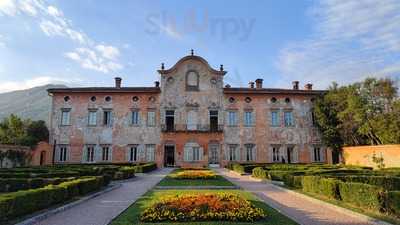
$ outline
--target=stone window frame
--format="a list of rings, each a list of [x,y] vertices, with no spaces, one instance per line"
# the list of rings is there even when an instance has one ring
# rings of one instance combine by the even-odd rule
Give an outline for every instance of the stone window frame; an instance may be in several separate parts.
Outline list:
[[[113,125],[113,109],[111,108],[103,108],[102,119],[102,125],[108,127],[112,127]],[[105,113],[107,112],[111,113],[109,114],[109,118],[107,123],[105,121]]]
[[[296,122],[295,124],[294,110],[292,109],[284,109],[283,112],[283,123],[284,127],[295,127],[295,126]],[[291,124],[287,124],[286,121],[286,113],[291,113]]]
[[[146,125],[149,127],[156,127],[157,125],[157,119],[156,110],[152,108],[148,108],[150,109],[147,109],[146,116]],[[153,123],[148,122],[150,121],[149,119],[149,117],[150,119],[149,114],[152,113],[154,114]]]
[[[240,161],[240,145],[238,144],[228,144],[227,147],[227,151],[226,156],[227,156],[226,160],[229,161],[233,162],[238,161]],[[233,148],[233,154],[231,154],[232,150]],[[232,157],[233,156],[235,157]]]
[[[96,144],[85,144],[84,147],[84,153],[82,158],[83,163],[96,163],[96,152],[97,148]],[[88,153],[89,153],[89,148],[93,148],[91,150],[93,151],[91,157],[90,156]]]
[[[96,108],[89,108],[88,111],[88,121],[87,125],[91,127],[93,127],[97,126],[98,118],[98,114],[97,116],[98,109]],[[91,113],[95,113],[95,123],[93,124],[91,124]]]
[[[271,147],[271,162],[276,163],[281,163],[282,161],[282,153],[281,148],[282,146],[278,144],[272,144]],[[277,160],[275,160],[274,149],[277,149],[278,155]]]
[[[227,126],[230,127],[235,127],[239,126],[238,116],[239,114],[239,110],[235,109],[228,109],[226,110],[227,116]],[[234,121],[233,125],[232,123],[231,125],[230,114],[233,113],[235,114]]]
[[[145,158],[146,162],[155,162],[156,160],[156,144],[145,144]],[[149,149],[152,149],[153,151],[154,152],[149,152]]]
[[[248,143],[244,144],[244,158],[246,162],[255,162],[257,157],[256,146],[254,143]],[[250,152],[251,157],[247,157],[249,156],[248,152],[250,146],[251,154]]]
[[[325,150],[322,145],[316,144],[314,145],[313,146],[312,144],[310,153],[311,155],[311,162],[320,163],[325,161],[326,159],[326,154]],[[315,155],[316,149],[319,149],[319,160],[316,160]]]
[[[269,115],[270,121],[270,126],[273,127],[281,127],[282,123],[281,116],[281,109],[279,108],[271,108],[270,111],[270,117]],[[275,111],[277,114],[277,124],[274,124],[273,117],[272,115]]]
[[[244,109],[243,114],[243,126],[246,127],[253,127],[255,124],[255,111],[253,109],[247,108],[249,109]],[[246,117],[247,119],[247,113],[251,113],[250,116],[250,124],[249,124],[245,121],[247,121]]]
[[[69,158],[70,146],[67,144],[57,144],[56,149],[57,153],[57,157],[55,157],[55,161],[58,163],[65,163],[67,162]]]
[[[199,84],[200,76],[198,72],[198,71],[191,69],[192,70],[188,70],[185,75],[185,87],[186,91],[199,91]],[[191,72],[194,72],[196,75],[197,81],[197,85],[193,86],[188,84],[188,77]]]
[[[71,108],[61,108],[60,122],[60,126],[71,126]],[[64,113],[68,113],[68,121],[66,122],[64,122]]]
[[[112,162],[112,157],[113,149],[111,144],[102,144],[100,145],[101,151],[101,157],[100,161],[105,162]],[[104,156],[104,148],[108,148],[107,158],[105,161]]]
[[[140,112],[141,112],[139,108],[131,108],[130,119],[130,125],[132,126],[139,127],[141,124],[141,117]],[[134,123],[134,121],[133,116],[136,111],[137,115],[137,123]]]

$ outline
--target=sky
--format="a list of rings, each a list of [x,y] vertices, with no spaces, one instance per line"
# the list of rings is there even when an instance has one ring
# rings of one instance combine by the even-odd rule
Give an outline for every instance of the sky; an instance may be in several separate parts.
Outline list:
[[[313,83],[315,89],[325,89],[333,82],[344,84],[360,81],[367,77],[388,77],[399,80],[400,76],[400,0],[309,0],[227,1],[145,1],[121,0],[117,1],[93,0],[0,0],[0,93],[52,83],[70,86],[113,86],[115,76],[123,77],[122,86],[152,86],[159,77],[157,70],[163,62],[168,69],[193,49],[195,54],[203,57],[217,70],[221,63],[228,72],[225,76],[225,83],[234,86],[247,86],[249,81],[262,77],[265,87],[291,88],[291,81],[298,80],[301,86],[307,83]]]

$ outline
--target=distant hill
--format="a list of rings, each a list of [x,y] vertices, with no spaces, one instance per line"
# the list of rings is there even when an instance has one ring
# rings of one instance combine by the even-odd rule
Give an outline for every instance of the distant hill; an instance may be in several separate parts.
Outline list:
[[[49,120],[49,115],[51,103],[51,98],[48,94],[46,90],[49,88],[53,88],[66,87],[65,85],[57,85],[49,84],[47,85],[35,87],[28,89],[9,92],[4,93],[0,93],[0,120],[8,116],[12,113],[26,119],[28,118],[34,120],[44,120],[47,124]]]

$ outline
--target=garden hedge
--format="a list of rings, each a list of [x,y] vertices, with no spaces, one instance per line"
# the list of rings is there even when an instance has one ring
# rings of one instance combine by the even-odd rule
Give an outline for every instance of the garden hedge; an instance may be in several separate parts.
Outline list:
[[[341,180],[345,182],[362,183],[378,186],[382,187],[386,190],[400,190],[400,177],[388,176],[376,176],[356,175],[348,175],[344,176],[337,176],[336,178]]]
[[[0,178],[0,192],[13,192],[21,190],[32,189],[43,187],[47,185],[52,184],[56,185],[63,182],[68,181],[75,179],[74,177],[69,177],[71,178]]]
[[[338,186],[339,186],[340,181],[337,180],[332,178],[326,178],[318,176],[303,176],[301,182],[302,186],[302,190],[306,192],[319,194],[331,199],[340,199],[340,195]]]
[[[261,167],[257,167],[252,170],[252,177],[253,177],[261,179],[270,179],[268,175],[268,171],[265,170]]]
[[[387,206],[390,212],[400,217],[400,191],[390,191],[389,193],[388,191]]]
[[[7,221],[14,218],[34,212],[71,199],[79,195],[83,195],[99,189],[105,184],[103,178],[104,177],[87,177],[71,181],[64,182],[58,185],[48,185],[46,187],[28,190],[24,190],[0,195],[0,220]]]
[[[150,172],[156,169],[157,169],[157,164],[155,163],[147,163],[145,164],[140,164],[135,166],[135,172],[138,173],[143,173]]]
[[[380,212],[385,206],[385,198],[386,194],[384,189],[381,187],[360,183],[344,182],[340,182],[338,188],[339,186],[339,191],[341,200],[348,203],[355,205],[359,207],[368,209]]]

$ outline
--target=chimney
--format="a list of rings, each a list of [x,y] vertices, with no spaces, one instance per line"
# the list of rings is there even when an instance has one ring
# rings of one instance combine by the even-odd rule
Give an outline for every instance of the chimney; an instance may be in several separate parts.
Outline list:
[[[254,88],[254,82],[250,81],[249,83],[249,87],[252,88]]]
[[[258,79],[255,80],[256,86],[256,88],[262,88],[263,83],[263,79],[258,78]]]
[[[115,77],[115,87],[117,88],[121,88],[121,84],[122,78],[120,77]]]
[[[308,82],[305,86],[305,90],[312,90],[312,88],[313,84],[309,83]]]
[[[299,81],[294,81],[292,82],[293,88],[293,90],[298,90],[299,88]]]
[[[154,84],[155,82],[155,87],[159,87],[160,83],[159,81],[155,81]]]

